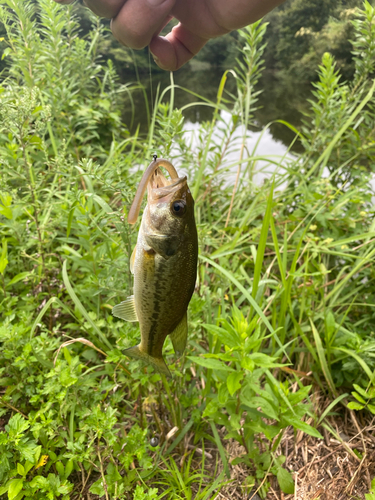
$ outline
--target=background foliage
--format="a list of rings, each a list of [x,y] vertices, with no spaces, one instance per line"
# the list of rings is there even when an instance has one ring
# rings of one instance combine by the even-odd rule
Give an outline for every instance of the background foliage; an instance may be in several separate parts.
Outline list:
[[[184,134],[184,110],[175,106],[175,83],[159,90],[149,117],[147,133],[129,132],[131,125],[121,119],[124,104],[132,110],[134,90],[143,90],[139,82],[120,84],[114,64],[102,52],[110,44],[107,32],[94,17],[86,18],[82,33],[75,6],[62,7],[48,0],[0,0],[5,69],[0,88],[0,272],[1,276],[0,379],[0,496],[5,499],[83,498],[88,492],[105,499],[214,498],[229,479],[232,466],[241,462],[249,471],[244,491],[256,487],[264,499],[273,475],[283,493],[294,493],[294,482],[278,446],[288,426],[319,438],[323,429],[334,432],[324,419],[341,403],[357,410],[374,412],[374,240],[375,232],[371,183],[374,153],[374,8],[367,2],[353,14],[351,78],[341,79],[334,55],[325,52],[319,65],[310,110],[301,131],[284,122],[300,140],[304,151],[299,157],[267,158],[273,176],[260,187],[252,182],[261,157],[247,147],[248,128],[253,125],[266,49],[266,24],[257,23],[239,32],[237,61],[233,71],[223,73],[214,102],[196,97],[186,108],[204,105],[213,109],[213,118],[201,124],[195,142]],[[200,244],[199,279],[190,307],[188,348],[182,360],[176,360],[169,342],[164,349],[174,377],[170,382],[122,354],[122,350],[138,342],[139,329],[112,318],[111,307],[132,293],[129,260],[137,233],[126,224],[126,216],[141,172],[155,151],[186,172],[195,198]],[[238,442],[242,454],[229,464],[225,448],[227,441]],[[318,390],[328,394],[332,403],[324,410],[313,404]],[[294,1],[274,16],[299,10],[301,2]],[[275,57],[286,64],[288,50],[280,48]],[[205,449],[215,454],[209,471]],[[321,32],[326,24],[317,21],[311,29]],[[199,463],[192,457],[197,448],[203,456]]]

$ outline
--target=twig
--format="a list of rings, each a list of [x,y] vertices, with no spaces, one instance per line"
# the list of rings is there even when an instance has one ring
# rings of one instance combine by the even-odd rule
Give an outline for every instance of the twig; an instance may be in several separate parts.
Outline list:
[[[27,416],[21,411],[15,407],[11,405],[12,404],[5,402],[0,396],[0,403],[16,412],[20,413],[24,418],[28,419],[28,416]]]

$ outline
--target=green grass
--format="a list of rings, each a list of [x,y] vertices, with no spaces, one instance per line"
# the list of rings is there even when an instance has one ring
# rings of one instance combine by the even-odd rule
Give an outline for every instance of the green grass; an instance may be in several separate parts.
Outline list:
[[[369,60],[375,36],[373,7],[366,3],[356,25],[356,74],[353,82],[341,82],[331,55],[323,58],[309,116],[302,130],[296,132],[305,150],[298,159],[267,158],[247,149],[246,133],[236,145],[239,160],[229,163],[228,156],[237,127],[252,125],[262,65],[262,40],[266,27],[259,22],[241,32],[242,47],[235,67],[218,82],[217,102],[208,102],[189,89],[194,99],[188,106],[208,106],[214,109],[211,121],[201,124],[194,149],[183,134],[183,110],[175,107],[175,93],[183,91],[172,79],[167,89],[160,88],[150,116],[148,135],[130,134],[120,115],[125,96],[141,90],[139,81],[120,87],[111,62],[105,63],[96,54],[108,35],[94,19],[89,39],[80,39],[74,6],[63,7],[46,0],[31,3],[0,0],[0,18],[6,30],[8,68],[0,84],[0,315],[0,499],[79,499],[90,493],[106,500],[175,498],[211,500],[225,487],[254,488],[265,498],[272,475],[283,492],[293,492],[293,477],[285,466],[280,443],[289,425],[320,440],[322,429],[335,433],[325,417],[348,408],[373,412],[375,337],[373,267],[375,223],[370,184],[375,150],[372,136],[375,113],[371,98],[374,88]],[[122,353],[139,340],[138,327],[113,319],[111,307],[131,294],[132,280],[128,264],[139,228],[131,229],[125,220],[142,171],[155,151],[185,169],[195,197],[200,250],[197,287],[189,309],[189,340],[185,356],[176,362],[169,339],[164,348],[173,376],[169,381]],[[260,187],[251,182],[259,159],[275,166],[274,176]],[[230,484],[232,469],[235,464],[242,464],[249,476],[248,484]],[[331,401],[324,412],[313,408],[311,395],[319,390]],[[241,452],[232,462],[227,452],[227,442],[236,443]],[[228,170],[238,169],[238,181],[234,187],[226,184]],[[227,77],[235,79],[236,93],[227,92]],[[312,372],[311,378],[299,379],[300,372]],[[231,114],[229,122],[223,120],[221,111]],[[168,440],[168,433],[175,427],[179,430]],[[311,426],[304,420],[314,416]],[[220,128],[220,141],[214,134]]]

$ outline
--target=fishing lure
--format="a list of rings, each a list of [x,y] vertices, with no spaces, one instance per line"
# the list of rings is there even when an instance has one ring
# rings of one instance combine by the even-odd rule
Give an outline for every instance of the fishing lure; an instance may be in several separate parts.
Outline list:
[[[179,177],[173,165],[165,159],[157,159],[156,155],[144,173],[138,188],[128,215],[128,221],[131,225],[136,223],[145,191],[148,190],[148,202],[143,214],[136,246],[131,256],[130,269],[134,276],[134,295],[114,307],[112,311],[113,315],[127,321],[139,322],[141,337],[140,344],[125,350],[126,355],[143,361],[155,367],[160,373],[171,375],[163,358],[162,349],[166,336],[170,335],[175,352],[179,356],[184,352],[187,340],[187,308],[195,287],[198,253],[198,240],[194,214],[194,202],[185,177]],[[170,175],[170,181],[163,174],[159,167],[164,167]]]

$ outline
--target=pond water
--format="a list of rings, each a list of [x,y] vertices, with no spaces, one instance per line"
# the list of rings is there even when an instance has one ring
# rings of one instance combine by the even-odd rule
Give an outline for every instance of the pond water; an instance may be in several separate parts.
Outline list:
[[[253,182],[257,185],[261,185],[266,178],[270,178],[275,169],[273,161],[285,166],[301,152],[301,145],[296,142],[289,152],[290,143],[295,139],[295,134],[287,127],[280,123],[275,123],[276,120],[284,120],[298,129],[302,126],[303,114],[309,111],[308,99],[312,97],[311,92],[312,88],[310,84],[294,82],[290,83],[278,81],[272,73],[265,71],[257,89],[262,90],[257,104],[258,108],[254,114],[254,126],[246,132],[246,143],[248,151],[253,151],[256,145],[256,156],[267,158],[272,161],[258,160],[254,166]],[[175,84],[189,90],[176,89],[175,96],[175,106],[180,108],[189,104],[199,101],[198,95],[215,102],[218,87],[224,70],[216,68],[201,69],[193,71],[188,65],[173,74]],[[129,103],[124,105],[123,120],[129,125],[132,121],[131,132],[139,125],[142,133],[147,133],[148,122],[144,94],[140,91],[134,91],[132,95],[135,111],[134,117],[131,115]],[[184,131],[186,138],[195,142],[200,122],[212,119],[212,108],[205,106],[192,106],[184,111],[185,120]],[[139,78],[145,89],[150,109],[155,98],[158,85],[160,85],[159,92],[170,85],[170,74],[153,69],[151,74],[141,74]],[[233,152],[227,155],[223,168],[239,161],[240,144]],[[226,176],[226,182],[234,184],[237,173],[237,166],[232,166]],[[229,75],[226,88],[229,92],[233,92],[235,88],[235,81]],[[123,82],[137,81],[134,74],[122,74],[121,78]],[[244,132],[239,126],[235,139],[240,143]],[[219,142],[221,135],[220,131],[217,127],[214,132],[214,137]],[[372,174],[370,182],[371,187],[375,192],[375,174]],[[229,119],[230,115],[222,112],[222,119]],[[242,175],[246,167],[244,163],[241,168]],[[329,175],[327,170],[322,176]],[[165,100],[169,100],[168,92]],[[375,205],[375,196],[372,201]],[[279,190],[284,186],[280,185]]]
[[[273,162],[286,166],[290,160],[296,158],[288,150],[287,146],[273,136],[269,128],[262,131],[255,131],[247,130],[245,143],[247,152],[253,157],[259,158],[253,162],[253,165],[251,178],[255,185],[261,185],[266,178],[270,178],[275,170],[275,165]],[[236,130],[231,141],[233,148],[226,154],[223,162],[221,168],[225,172],[225,183],[233,185],[236,179],[240,157],[241,146],[244,136],[244,127],[239,126]],[[186,121],[184,127],[184,135],[189,143],[193,145],[198,143],[198,139],[199,123],[195,122]],[[213,130],[212,141],[216,143],[220,143],[224,135],[218,126]],[[225,123],[231,119],[231,113],[221,112],[221,117]],[[244,161],[241,165],[241,172],[243,175],[248,165]],[[248,158],[248,154],[244,153],[243,159]]]
[[[287,151],[295,135],[289,128],[279,123],[268,124],[280,119],[288,122],[298,128],[301,124],[302,113],[311,88],[305,85],[291,86],[278,82],[272,74],[265,72],[259,84],[260,96],[254,116],[253,126],[246,132],[246,144],[249,151],[253,151],[259,139],[256,151],[256,156],[265,156],[276,161],[291,158]],[[183,88],[177,88],[175,92],[175,106],[179,108],[199,101],[203,102],[197,95],[215,102],[218,88],[224,70],[217,68],[208,68],[193,71],[189,65],[173,74],[175,85]],[[132,95],[135,112],[134,116],[131,115],[130,106],[126,105],[123,117],[126,124],[132,123],[131,132],[139,125],[141,132],[147,132],[148,120],[144,94],[140,91],[134,91]],[[159,85],[159,93],[170,85],[170,74],[152,69],[151,74],[140,74],[140,80],[145,90],[151,110]],[[194,142],[200,122],[212,119],[213,109],[206,106],[191,106],[184,111],[185,121],[184,127],[186,138],[189,134]],[[273,164],[260,159],[256,165],[256,172],[252,180],[257,184],[262,183],[265,178],[270,176],[274,169]],[[227,166],[239,160],[239,150],[227,155],[226,160]],[[235,92],[235,82],[233,76],[229,75],[226,85],[227,92]],[[228,182],[233,183],[236,177],[237,167],[233,167],[228,176]],[[240,143],[244,131],[239,126],[234,139]],[[213,133],[219,141],[221,133],[217,128]],[[294,155],[299,152],[300,145],[296,144],[293,148]],[[230,118],[229,112],[227,118],[222,111],[222,118],[225,120]],[[130,81],[131,77],[123,78],[122,81]],[[164,99],[169,101],[169,92]]]
[[[279,81],[272,72],[265,71],[256,89],[262,91],[256,105],[258,109],[254,112],[254,128],[260,130],[269,123],[278,120],[284,120],[299,128],[301,124],[302,114],[308,110],[307,100],[311,95],[311,86],[306,83]],[[172,74],[176,85],[184,89],[177,88],[175,94],[175,106],[179,108],[195,102],[201,101],[198,96],[216,102],[217,92],[224,70],[219,68],[210,67],[205,69],[193,70],[189,64]],[[139,79],[145,89],[151,110],[159,86],[161,92],[170,85],[170,73],[157,71],[153,65],[150,74],[146,72],[140,75]],[[147,130],[147,115],[144,94],[140,91],[134,91],[132,97],[134,102],[135,112],[132,129],[140,125],[141,131]],[[193,106],[184,111],[185,119],[192,123],[208,120],[212,117],[212,108],[204,106]],[[294,133],[284,125],[275,122],[271,127],[272,137],[288,146],[294,138]],[[234,77],[229,73],[226,84],[226,91],[235,93],[236,89]],[[126,104],[124,112],[124,119],[126,123],[130,124],[132,120],[130,106]],[[136,81],[135,73],[124,74],[120,75],[123,82]],[[169,101],[169,92],[164,98]],[[229,96],[224,93],[224,98]]]

